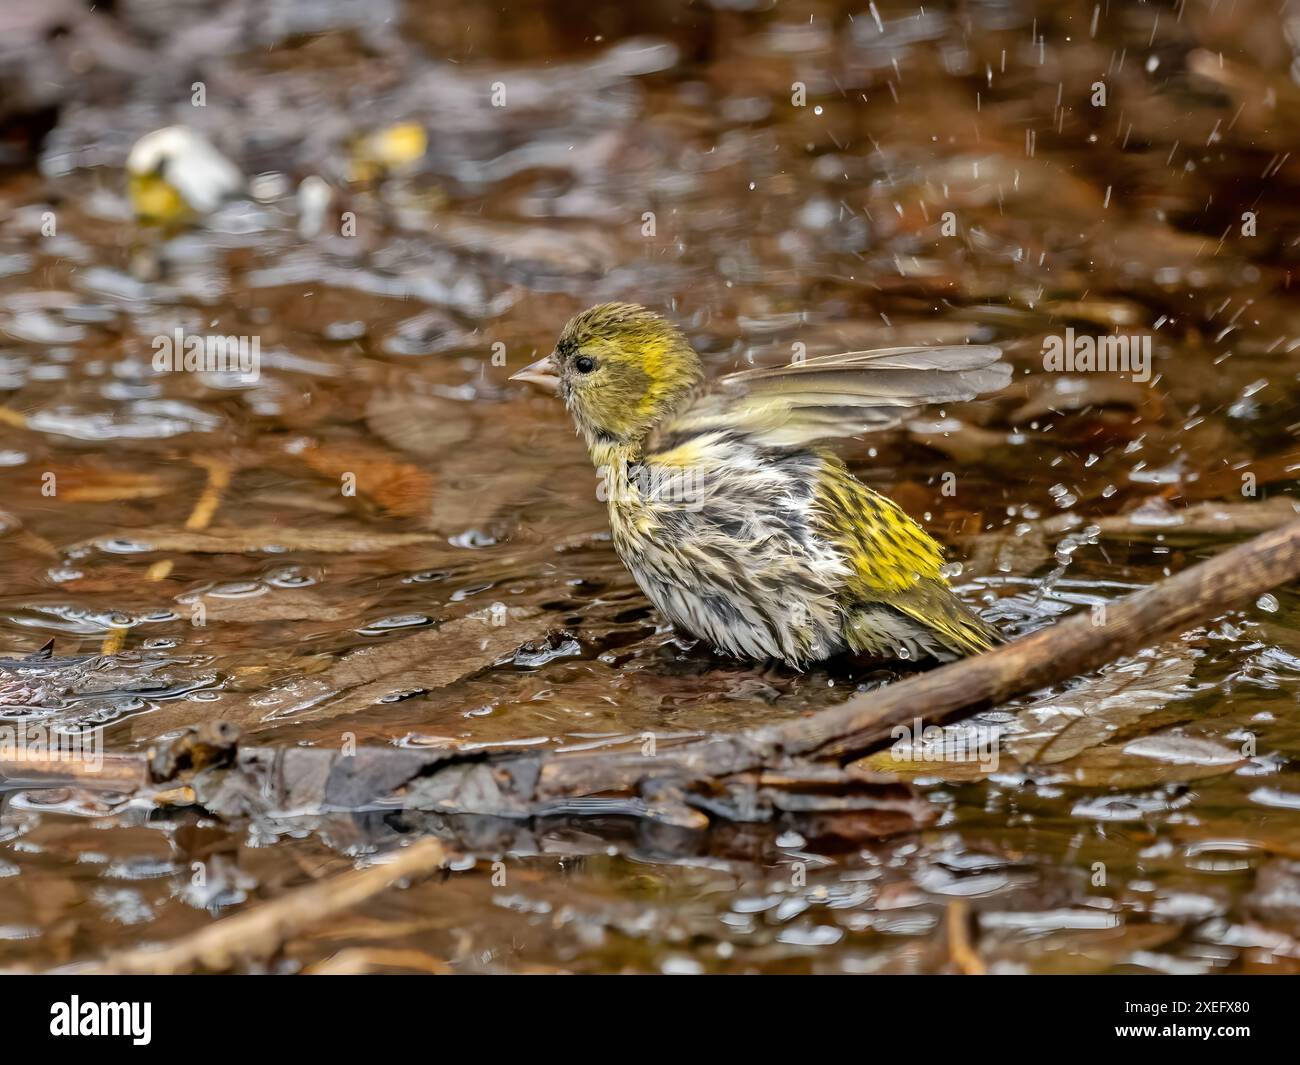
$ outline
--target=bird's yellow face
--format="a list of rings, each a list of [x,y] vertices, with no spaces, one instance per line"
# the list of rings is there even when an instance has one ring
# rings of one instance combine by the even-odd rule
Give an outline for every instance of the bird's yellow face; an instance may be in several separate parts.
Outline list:
[[[564,328],[552,354],[516,374],[512,379],[529,381],[557,391],[563,398],[591,450],[639,444],[654,426],[676,409],[703,378],[700,359],[677,328],[662,317],[636,304],[612,303],[596,306],[574,317]]]

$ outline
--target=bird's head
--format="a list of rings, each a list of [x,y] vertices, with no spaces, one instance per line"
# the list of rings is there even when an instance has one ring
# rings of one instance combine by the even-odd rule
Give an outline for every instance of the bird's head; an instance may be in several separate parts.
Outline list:
[[[673,323],[637,304],[609,303],[593,307],[572,318],[564,328],[552,354],[512,376],[560,393],[594,456],[600,451],[638,445],[657,424],[674,411],[702,380],[703,372],[698,356]]]

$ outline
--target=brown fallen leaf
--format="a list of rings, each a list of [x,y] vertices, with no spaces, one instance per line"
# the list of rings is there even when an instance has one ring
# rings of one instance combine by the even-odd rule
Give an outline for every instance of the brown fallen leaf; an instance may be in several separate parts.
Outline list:
[[[340,494],[346,489],[363,494],[389,513],[399,516],[430,519],[435,480],[428,470],[403,461],[385,450],[368,444],[330,445],[296,442],[285,451],[304,462],[312,469],[338,483]]]
[[[1013,733],[1006,738],[1003,748],[1018,764],[1041,766],[1063,762],[1110,739],[1183,694],[1193,674],[1196,659],[1189,649],[1169,645],[1114,664],[1086,677],[1065,692],[1038,697],[1017,714]]]
[[[981,914],[982,943],[987,962],[992,965],[1011,962],[1027,965],[1033,972],[1044,974],[1074,974],[1106,972],[1125,962],[1135,953],[1154,950],[1178,938],[1184,931],[1178,923],[1145,923],[1115,915],[1113,926],[1097,928],[1071,928],[1048,932],[1012,930],[1003,931],[1000,927],[1000,913]],[[1087,918],[1105,919],[1105,913],[1082,911]],[[1012,914],[1012,921],[1018,921],[1022,915]]]
[[[468,405],[433,395],[424,395],[412,389],[400,390],[375,390],[368,400],[365,414],[367,426],[386,443],[410,454],[429,459],[441,459],[450,451],[473,437],[476,424],[466,409]]]
[[[253,491],[247,498],[248,502],[254,505],[282,510],[301,510],[320,514],[339,515],[347,515],[351,509],[342,498],[325,498],[318,492],[288,490],[284,489],[270,489],[263,491]]]
[[[904,735],[893,745],[853,764],[906,778],[927,777],[950,781],[974,781],[999,772],[1049,768],[1081,786],[1122,787],[1137,783],[1200,778],[1232,771],[1245,760],[1218,744],[1182,737],[1145,737],[1118,745],[1102,746],[1182,694],[1192,675],[1195,659],[1186,649],[1166,647],[1113,665],[1085,677],[1067,691],[1038,697],[1022,709],[1008,726],[975,726],[970,723],[927,727],[921,736]]]
[[[980,533],[968,544],[962,573],[974,577],[1003,573],[1022,575],[1032,574],[1048,561],[1050,554],[1046,533],[1040,524],[1027,522],[1005,528]]]
[[[1185,490],[1189,498],[1218,499],[1240,496],[1245,485],[1249,482],[1255,485],[1276,484],[1293,489],[1300,476],[1300,450],[1273,455],[1244,458],[1225,464],[1225,468],[1207,471],[1188,483]]]
[[[43,537],[28,530],[18,518],[9,512],[0,510],[0,538],[4,538],[7,548],[20,548],[46,558],[60,558],[60,553],[57,548]]]
[[[491,667],[523,643],[542,634],[546,628],[539,611],[517,607],[508,609],[490,608],[399,638],[390,639],[344,654],[326,668],[307,676],[297,676],[257,692],[223,692],[218,699],[194,703],[170,702],[154,712],[131,719],[133,738],[153,737],[199,722],[218,720],[231,722],[248,734],[274,727],[290,718],[319,720],[343,716],[372,707],[387,697],[436,690]]]
[[[1185,736],[1174,732],[1141,737],[1120,745],[1104,745],[1085,751],[1056,767],[1073,785],[1104,788],[1146,788],[1168,783],[1184,783],[1229,773],[1250,762],[1240,752],[1211,740]]]
[[[1241,107],[1229,130],[1239,123],[1242,127],[1241,134],[1249,138],[1248,143],[1259,141],[1271,149],[1290,151],[1300,130],[1300,124],[1295,117],[1300,109],[1300,90],[1284,75],[1225,59],[1223,53],[1196,48],[1188,54],[1186,61],[1187,69],[1194,81],[1200,78],[1226,92]]]
[[[221,595],[210,592],[190,593],[177,596],[176,601],[184,611],[192,611],[195,604],[202,603],[205,620],[245,624],[268,621],[294,621],[299,620],[340,621],[358,617],[376,601],[376,597],[351,597],[344,603],[335,603],[310,590],[293,588],[274,588],[265,586],[253,595]]]

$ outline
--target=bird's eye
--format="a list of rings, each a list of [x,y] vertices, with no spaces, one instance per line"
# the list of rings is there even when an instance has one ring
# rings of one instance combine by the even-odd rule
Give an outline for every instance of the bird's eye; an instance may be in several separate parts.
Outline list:
[[[574,361],[574,367],[579,373],[586,374],[591,372],[595,369],[596,363],[594,359],[585,355],[577,357]]]

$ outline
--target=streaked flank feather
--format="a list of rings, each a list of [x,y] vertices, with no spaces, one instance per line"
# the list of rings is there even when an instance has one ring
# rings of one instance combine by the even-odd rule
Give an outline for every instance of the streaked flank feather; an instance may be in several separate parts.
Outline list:
[[[890,427],[921,405],[967,400],[1004,386],[1011,375],[997,348],[985,346],[908,347],[817,357],[789,366],[746,370],[707,384],[697,354],[673,324],[636,304],[605,304],[581,313],[566,326],[552,355],[516,376],[557,387],[606,482],[614,546],[648,597],[675,626],[728,654],[755,659],[780,659],[796,667],[846,651],[889,657],[946,659],[986,649],[1001,638],[951,591],[943,574],[942,548],[896,504],[860,483],[822,442]]]

